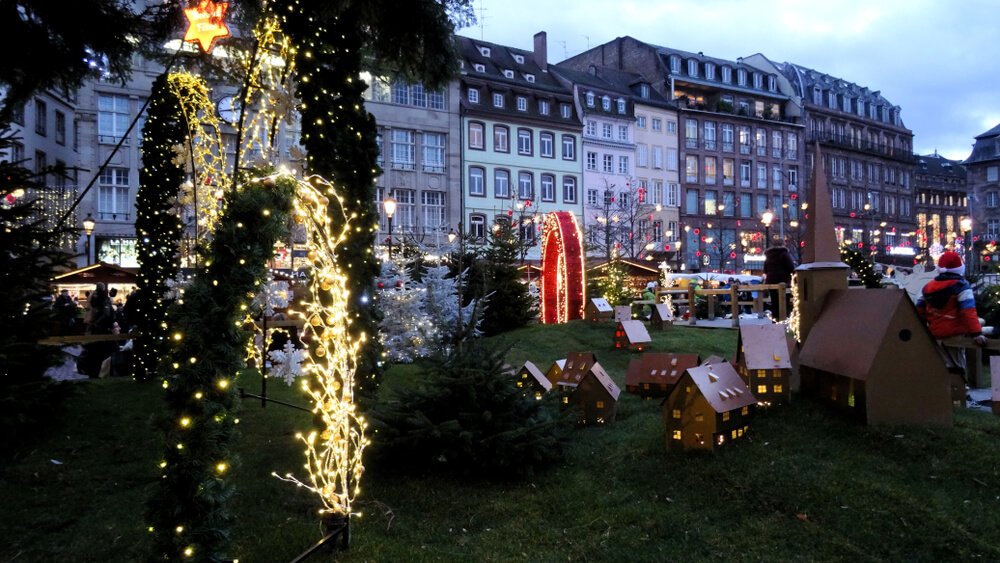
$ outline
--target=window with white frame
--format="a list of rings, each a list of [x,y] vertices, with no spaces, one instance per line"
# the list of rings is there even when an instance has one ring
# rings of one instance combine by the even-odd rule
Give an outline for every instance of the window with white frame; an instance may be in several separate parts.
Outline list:
[[[469,168],[469,192],[470,196],[485,196],[485,168],[474,166]]]
[[[767,187],[767,167],[766,163],[757,163],[757,188],[761,189]]]
[[[610,111],[611,109],[611,100],[609,96],[606,95],[602,97],[602,109],[605,111]]]
[[[475,88],[469,88],[467,91],[467,98],[470,103],[478,104],[480,100],[479,95],[479,90]]]
[[[129,169],[121,167],[108,167],[100,172],[98,183],[98,219],[105,221],[128,221],[130,217],[130,212],[132,208],[129,195]]]
[[[717,180],[717,159],[713,156],[706,156],[704,159],[704,180],[706,184],[716,184]]]
[[[98,99],[98,143],[116,144],[125,135],[130,123],[129,101],[128,96],[107,94],[99,94]]]
[[[677,130],[677,122],[673,120],[667,120],[667,133],[670,134],[676,134]]]
[[[416,209],[416,205],[415,190],[395,188],[391,191],[398,204],[394,216],[394,226],[398,231],[405,232],[414,232]]]
[[[697,77],[699,73],[698,72],[698,61],[694,59],[688,59],[688,70],[687,74],[692,77]]]
[[[704,130],[703,137],[704,149],[713,150],[716,148],[716,126],[715,122],[709,121],[705,121],[703,125]]]
[[[485,239],[486,234],[486,230],[485,226],[486,222],[486,217],[481,214],[471,214],[469,220],[469,229],[468,234],[473,240],[481,241]]]
[[[36,98],[34,101],[36,110],[35,123],[35,131],[39,136],[47,136],[47,105],[45,101]]]
[[[688,183],[698,182],[699,174],[699,168],[698,157],[694,155],[686,155],[686,171],[685,178]]]
[[[721,128],[722,134],[722,148],[724,152],[733,152],[734,150],[735,133],[733,124],[728,123],[724,123]]]
[[[585,127],[585,134],[592,137],[596,135],[597,124],[595,120],[587,120]]]
[[[986,169],[986,182],[997,182],[1000,177],[1000,167],[996,166],[988,166]]]
[[[494,196],[498,198],[504,198],[502,199],[510,198],[511,194],[510,187],[510,175],[509,171],[502,169],[496,169],[494,172]]]
[[[415,148],[414,131],[403,129],[391,129],[390,140],[391,164],[393,168],[397,168],[410,170],[414,169],[415,163]]]
[[[998,192],[994,191],[989,191],[985,193],[986,207],[989,208],[996,208],[998,205]]]
[[[540,185],[540,198],[544,201],[555,201],[555,176],[548,174],[542,174],[540,177],[539,187]]]
[[[587,189],[587,205],[591,207],[597,207],[599,204],[599,197],[598,190],[593,188]]]
[[[671,72],[675,73],[680,72],[681,66],[681,60],[679,56],[675,55],[670,55],[670,62]]]
[[[677,183],[670,183],[667,185],[666,198],[666,205],[669,207],[675,207],[679,206],[680,190],[680,185]]]
[[[522,155],[532,155],[533,151],[532,142],[532,131],[524,128],[518,128],[518,153]]]
[[[636,116],[636,127],[640,129],[645,129],[647,120],[646,116]]]
[[[470,149],[475,149],[482,150],[485,148],[484,141],[484,124],[477,122],[470,122],[468,126],[468,145]]]
[[[747,87],[747,71],[744,69],[739,69],[737,73],[737,82],[739,86],[743,87]]]
[[[617,107],[617,112],[620,114],[625,114],[626,112],[626,102],[623,98],[619,98],[616,103]]]
[[[539,136],[539,152],[541,157],[550,158],[554,158],[554,134],[547,132],[541,132]]]
[[[497,108],[504,108],[504,95],[500,93],[493,93],[492,100],[493,98],[493,106]]]
[[[653,118],[652,121],[651,126],[651,130],[654,132],[660,132],[662,128],[662,120],[659,118]]]
[[[626,142],[629,140],[628,135],[628,127],[625,125],[619,125],[618,130],[618,140],[621,141]]]
[[[606,173],[613,173],[613,155],[609,154],[603,154],[603,160],[602,171]]]
[[[494,130],[493,141],[493,150],[496,152],[509,152],[509,130],[506,126],[498,125],[494,125],[493,130]]]
[[[772,131],[772,145],[771,150],[773,158],[781,158],[782,154],[782,135],[780,131]]]
[[[776,82],[776,77],[773,75],[769,75],[768,78],[768,90],[771,92],[775,92],[777,89]]]
[[[622,175],[629,175],[629,160],[630,160],[628,156],[618,156],[618,173]]]
[[[428,229],[438,230],[446,225],[445,212],[445,193],[440,191],[423,191],[421,194],[422,213],[423,226]]]
[[[687,119],[686,122],[685,136],[686,148],[698,148],[698,122],[694,119]]]
[[[517,96],[516,101],[518,111],[525,112],[527,111],[527,98],[523,96]]]
[[[651,202],[654,205],[662,205],[664,202],[664,183],[662,180],[654,179],[653,182]]]
[[[652,165],[654,169],[663,169],[663,147],[653,145],[653,160]],[[674,168],[676,171],[676,161]],[[675,156],[676,159],[676,153]]]
[[[563,176],[563,199],[564,203],[575,203],[577,200],[577,185],[576,178],[572,176]]]
[[[571,135],[562,135],[562,156],[563,160],[575,160],[575,138]]]
[[[638,167],[644,168],[648,167],[648,145],[640,143],[636,145],[636,158],[637,156],[636,165]]]
[[[782,186],[784,174],[782,169],[779,165],[772,168],[772,188],[775,190],[780,190]]]
[[[721,71],[722,81],[727,84],[732,82],[732,69],[727,66],[722,66]]]
[[[678,154],[678,150],[674,148],[668,148],[666,151],[666,155],[667,159],[666,166],[667,170],[677,171],[679,163]]]
[[[791,160],[797,160],[798,152],[798,138],[797,134],[793,132],[789,132],[787,135],[787,143],[786,147],[787,151],[786,157]]]
[[[586,166],[587,170],[597,171],[597,156],[598,156],[596,152],[588,151],[586,154]]]
[[[733,159],[729,158],[723,158],[723,184],[731,186],[734,185],[735,179],[735,163]]]
[[[533,174],[530,172],[522,171],[518,173],[518,197],[523,200],[529,200],[534,199],[533,180]]]
[[[538,100],[538,113],[541,115],[549,115],[550,111],[550,102],[547,100]]]
[[[445,166],[444,158],[445,152],[445,135],[442,133],[423,133],[422,140],[423,166],[423,170],[429,172],[444,172]]]
[[[705,62],[705,78],[711,80],[715,80],[715,65],[709,62]]]
[[[602,137],[605,139],[613,139],[613,126],[609,123],[602,123]]]
[[[749,193],[741,193],[740,196],[739,217],[744,218],[748,218],[752,216],[752,195]]]
[[[565,119],[569,119],[572,114],[572,110],[571,105],[563,102],[560,106],[560,113],[561,117]]]
[[[534,83],[535,81],[535,75],[530,73],[525,73],[524,76],[525,80],[530,83]]]
[[[510,69],[504,69],[503,72],[503,76],[504,74],[505,78],[512,79],[514,78],[514,71]]]
[[[588,91],[585,95],[585,99],[587,107],[595,107],[595,95],[592,91]]]
[[[57,144],[64,145],[66,144],[66,115],[57,109],[54,113],[55,119],[55,141]]]

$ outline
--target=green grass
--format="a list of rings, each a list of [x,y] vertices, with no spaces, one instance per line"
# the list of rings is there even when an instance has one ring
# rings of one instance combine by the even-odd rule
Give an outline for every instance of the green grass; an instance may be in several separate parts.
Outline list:
[[[1000,560],[1000,432],[995,415],[957,410],[954,429],[867,428],[845,420],[802,398],[757,417],[746,440],[714,455],[668,453],[657,402],[623,394],[616,423],[572,431],[565,461],[527,481],[507,483],[464,481],[441,475],[413,476],[391,468],[369,467],[357,506],[365,515],[352,521],[352,547],[342,561],[490,561],[847,560],[883,561]],[[0,559],[19,561],[141,561],[148,546],[143,524],[144,502],[155,482],[158,439],[148,424],[161,403],[158,386],[116,380],[81,383],[53,432],[0,470]],[[270,472],[296,471],[303,459],[292,434],[309,423],[309,414],[248,400],[243,405],[234,505],[233,554],[243,561],[288,561],[320,537],[311,497],[270,476]],[[563,326],[534,326],[494,339],[497,346],[509,347],[512,366],[531,358],[542,370],[569,351],[592,351],[621,384],[630,354],[611,350],[611,327],[576,323]],[[731,355],[736,341],[734,331],[679,327],[654,336],[653,350]],[[390,372],[385,387],[411,385],[420,373],[407,365]],[[273,382],[268,389],[278,398],[302,404],[298,391]]]

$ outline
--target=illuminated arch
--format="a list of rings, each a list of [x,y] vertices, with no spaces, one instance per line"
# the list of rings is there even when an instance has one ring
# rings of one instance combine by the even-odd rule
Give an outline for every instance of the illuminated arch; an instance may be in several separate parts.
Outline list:
[[[580,230],[574,214],[567,211],[560,211],[547,214],[544,221],[542,240],[541,322],[546,324],[551,323],[560,323],[583,318],[585,278],[584,271],[584,257]]]

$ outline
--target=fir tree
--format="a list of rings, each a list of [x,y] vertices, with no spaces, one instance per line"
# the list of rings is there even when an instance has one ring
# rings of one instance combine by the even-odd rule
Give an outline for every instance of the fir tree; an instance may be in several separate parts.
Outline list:
[[[410,268],[391,262],[385,262],[382,267],[382,271],[377,284],[378,304],[383,316],[379,329],[379,335],[387,357],[390,361],[407,363],[428,354],[436,337],[431,322],[424,309],[424,289],[412,280],[409,274]]]

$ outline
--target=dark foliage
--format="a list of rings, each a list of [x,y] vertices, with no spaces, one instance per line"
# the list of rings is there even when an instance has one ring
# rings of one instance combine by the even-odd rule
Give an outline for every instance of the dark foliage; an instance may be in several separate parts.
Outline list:
[[[282,179],[264,185],[254,184],[229,193],[225,214],[219,222],[206,256],[206,266],[171,311],[172,331],[182,335],[166,361],[171,368],[165,380],[166,415],[161,424],[166,437],[160,485],[149,505],[149,518],[154,531],[154,560],[176,560],[223,561],[228,548],[231,517],[227,505],[233,491],[228,473],[234,465],[230,445],[234,437],[236,421],[233,414],[238,402],[235,379],[245,367],[245,345],[251,335],[240,326],[243,305],[247,305],[265,274],[265,266],[272,253],[274,242],[284,235],[294,191],[294,181]],[[183,556],[188,547],[195,551],[192,557]]]
[[[502,478],[524,477],[562,457],[563,430],[569,427],[568,419],[560,415],[555,394],[549,394],[541,401],[517,388],[514,376],[505,369],[504,358],[506,351],[474,341],[464,345],[463,351],[433,358],[428,361],[419,385],[399,393],[390,400],[377,405],[372,416],[376,430],[373,447],[377,463],[422,470],[441,469],[461,475]]]
[[[842,245],[840,250],[842,259],[854,272],[862,282],[866,288],[881,288],[881,281],[875,271],[874,264],[872,260],[857,250],[846,245]]]

